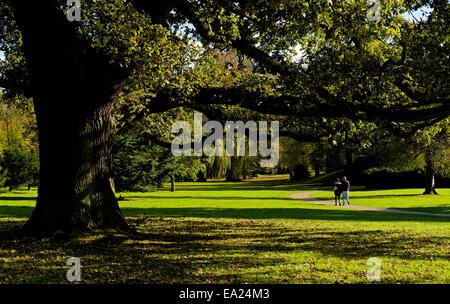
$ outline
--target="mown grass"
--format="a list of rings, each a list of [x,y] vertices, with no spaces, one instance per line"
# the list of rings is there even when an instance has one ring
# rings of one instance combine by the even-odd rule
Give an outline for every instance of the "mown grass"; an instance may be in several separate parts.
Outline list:
[[[100,232],[69,237],[59,234],[44,239],[22,236],[15,230],[21,227],[33,209],[36,192],[19,191],[0,193],[0,283],[66,283],[66,261],[70,256],[80,257],[82,265],[82,283],[368,283],[366,273],[369,267],[366,263],[371,256],[381,258],[381,283],[450,283],[449,242],[450,220],[445,217],[393,214],[351,210],[293,200],[288,197],[293,193],[318,189],[317,185],[305,184],[292,184],[282,181],[259,181],[239,183],[189,183],[178,185],[175,193],[164,190],[152,193],[119,193],[125,199],[119,202],[127,221],[140,233],[129,235],[113,232]],[[439,208],[449,200],[441,202],[420,200],[412,202],[405,195],[412,190],[389,190],[388,194],[381,192],[377,195],[390,195],[389,200],[398,205],[402,199],[405,208]],[[380,207],[387,207],[386,197],[380,196]],[[371,199],[367,191],[358,204]],[[438,196],[429,199],[443,200]]]
[[[445,188],[443,189],[438,189],[440,194],[436,196],[430,195],[422,195],[424,189],[406,189],[384,190],[366,190],[350,191],[350,203],[357,205],[394,209],[395,209],[433,213],[450,213],[450,188]],[[320,192],[312,194],[311,196],[317,198],[334,201],[334,195],[332,191],[325,192]]]

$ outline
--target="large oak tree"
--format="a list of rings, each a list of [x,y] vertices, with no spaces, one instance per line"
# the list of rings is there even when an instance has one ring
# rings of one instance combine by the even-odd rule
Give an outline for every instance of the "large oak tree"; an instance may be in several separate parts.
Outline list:
[[[394,40],[403,24],[401,16],[392,12],[402,12],[402,1],[392,1],[383,10],[381,22],[368,23],[366,1],[332,3],[328,1],[209,1],[179,0],[83,1],[81,22],[68,22],[65,13],[65,1],[47,0],[37,1],[9,0],[1,4],[1,44],[7,58],[7,65],[2,72],[0,86],[11,91],[19,91],[33,98],[38,124],[41,168],[39,193],[36,207],[27,224],[28,229],[53,231],[60,229],[127,228],[110,185],[111,155],[110,146],[111,112],[114,105],[132,85],[141,90],[146,110],[153,112],[162,112],[181,106],[235,105],[263,113],[319,120],[346,117],[357,119],[422,123],[444,119],[449,113],[448,95],[444,94],[432,99],[415,87],[406,74],[395,73],[394,68],[405,62],[407,45],[402,49],[394,46],[378,47],[374,41],[378,39],[385,43]],[[184,71],[190,66],[179,62],[195,59],[195,52],[190,53],[187,40],[176,37],[181,33],[187,37],[190,33],[207,48],[234,49],[251,60],[258,75],[252,81],[246,78],[238,79],[233,86],[224,86],[210,79],[210,75],[197,75],[191,80]],[[379,90],[388,86],[400,97],[389,101]],[[293,51],[299,44],[307,54],[300,62],[294,60]],[[436,6],[442,5],[442,1],[405,1],[409,7],[429,2]],[[258,78],[269,85],[258,85]],[[302,129],[295,133],[303,136]]]

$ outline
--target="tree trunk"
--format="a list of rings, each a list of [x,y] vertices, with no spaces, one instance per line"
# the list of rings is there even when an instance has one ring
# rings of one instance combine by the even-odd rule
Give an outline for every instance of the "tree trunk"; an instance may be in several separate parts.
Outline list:
[[[113,65],[105,55],[91,48],[89,43],[79,38],[73,25],[67,21],[64,13],[56,10],[52,1],[12,1],[15,17],[23,37],[24,49],[30,80],[37,121],[40,153],[40,183],[36,207],[24,228],[34,231],[81,230],[104,228],[127,229],[127,225],[121,213],[110,182],[111,154],[110,140],[112,107],[127,76],[125,71]]]
[[[39,111],[38,125],[40,152],[40,185],[36,207],[26,226],[34,230],[81,230],[97,228],[126,228],[126,223],[120,212],[116,198],[110,183],[111,154],[110,145],[110,122],[111,104],[107,104],[87,113],[66,116],[67,123],[60,119],[51,120],[44,113],[48,111]]]
[[[175,181],[173,176],[171,176],[171,190],[169,191],[174,192],[175,192]]]
[[[345,173],[346,175],[350,175],[352,170],[353,156],[352,149],[351,149],[348,135],[348,131],[346,131],[345,134],[345,156],[346,160],[345,167]]]
[[[316,177],[320,176],[320,167],[316,166],[314,169],[315,173],[314,176]]]
[[[240,176],[241,171],[242,167],[242,159],[239,157],[235,156],[231,156],[230,159],[230,166],[227,172],[226,177],[226,182],[236,182],[241,181]]]
[[[425,156],[425,160],[426,164],[425,169],[425,192],[422,194],[427,194],[431,195],[435,194],[436,195],[438,194],[436,190],[435,181],[435,168],[434,159],[431,151],[426,151]]]
[[[250,160],[248,158],[244,157],[243,158],[242,163],[243,161],[242,171],[243,179],[246,180],[248,179],[249,175],[249,164]]]

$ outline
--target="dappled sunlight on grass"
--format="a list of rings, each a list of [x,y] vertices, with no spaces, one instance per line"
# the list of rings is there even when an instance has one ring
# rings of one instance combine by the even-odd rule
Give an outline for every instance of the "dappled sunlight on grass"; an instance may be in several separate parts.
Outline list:
[[[4,231],[5,227],[3,222],[1,231],[2,243],[1,249],[4,275],[0,281],[37,283],[42,282],[64,283],[64,260],[71,256],[81,257],[83,267],[83,282],[164,283],[319,283],[350,282],[367,283],[365,276],[367,259],[375,255],[383,260],[383,277],[381,283],[398,282],[449,282],[448,270],[449,246],[444,227],[434,224],[430,227],[417,225],[398,227],[391,225],[374,225],[355,223],[340,223],[324,221],[299,220],[252,220],[142,217],[128,218],[129,223],[138,230],[138,234],[128,235],[105,232],[67,239],[45,239],[21,238]]]
[[[119,193],[124,198],[119,203],[127,221],[138,233],[128,234],[112,231],[103,231],[71,236],[59,234],[43,238],[22,235],[20,229],[34,208],[36,191],[19,191],[0,193],[0,283],[66,283],[66,262],[69,257],[80,257],[82,265],[82,283],[366,283],[367,261],[371,256],[381,258],[382,283],[450,283],[449,260],[450,222],[448,218],[416,215],[383,213],[345,209],[290,199],[292,193],[318,189],[308,185],[278,181],[253,181],[238,183],[188,183],[177,185],[177,192],[165,190],[149,193]],[[405,207],[437,208],[447,202],[429,203],[430,199],[442,200],[448,194],[425,199],[410,190],[391,190],[387,191],[352,191],[354,203],[373,199],[383,204],[404,202]]]

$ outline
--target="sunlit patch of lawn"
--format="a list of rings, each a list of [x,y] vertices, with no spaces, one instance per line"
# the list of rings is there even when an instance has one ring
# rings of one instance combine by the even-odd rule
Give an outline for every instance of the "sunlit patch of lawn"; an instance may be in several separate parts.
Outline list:
[[[189,183],[177,185],[177,192],[163,191],[148,193],[120,193],[124,199],[119,202],[128,223],[140,233],[133,235],[104,231],[67,238],[61,235],[40,239],[22,236],[15,231],[22,226],[34,207],[35,191],[17,191],[13,193],[0,193],[0,283],[66,283],[66,262],[69,257],[80,257],[82,265],[82,283],[369,283],[366,276],[369,266],[365,264],[370,257],[381,258],[381,283],[450,283],[449,258],[450,220],[444,217],[393,214],[350,210],[289,199],[291,193],[313,190],[310,186],[278,182],[234,183]],[[376,192],[380,195],[409,194],[408,190],[390,190],[386,193]],[[428,202],[423,202],[422,207],[428,207]]]
[[[450,213],[450,188],[445,188],[443,189],[438,189],[439,195],[422,195],[424,189],[402,189],[380,190],[368,190],[350,191],[350,202],[356,205],[370,206],[375,207],[397,209],[401,209],[413,211],[436,213]],[[333,201],[334,201],[334,194],[330,191],[311,194],[313,197]]]

